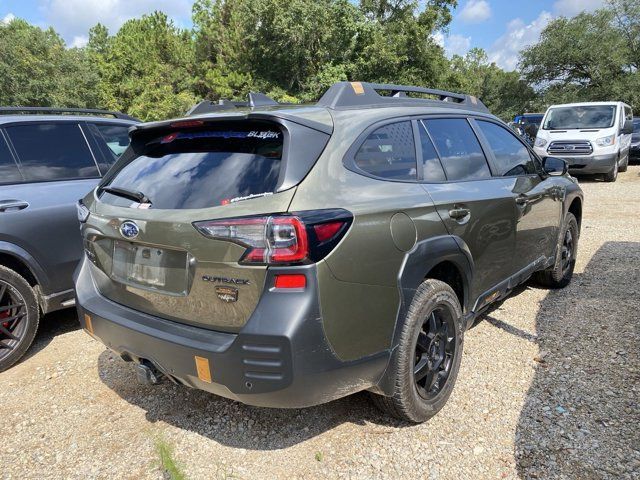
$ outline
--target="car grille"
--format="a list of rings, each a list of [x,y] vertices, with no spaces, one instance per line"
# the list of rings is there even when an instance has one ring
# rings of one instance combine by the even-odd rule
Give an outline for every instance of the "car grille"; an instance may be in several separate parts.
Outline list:
[[[590,142],[586,141],[553,141],[548,148],[548,153],[554,155],[589,155],[593,153],[593,148]]]

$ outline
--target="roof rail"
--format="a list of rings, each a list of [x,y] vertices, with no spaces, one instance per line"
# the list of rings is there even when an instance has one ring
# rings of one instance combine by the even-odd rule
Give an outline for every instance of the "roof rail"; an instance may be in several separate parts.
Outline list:
[[[426,102],[442,101],[457,104],[473,110],[488,111],[487,107],[477,98],[470,95],[420,87],[389,84],[382,84],[362,82],[338,82],[330,87],[320,99],[318,105],[333,109],[343,107],[363,107],[377,105],[396,105],[400,102],[404,105],[420,105],[424,106]],[[415,93],[429,95],[436,98],[432,99],[411,97],[407,93]],[[386,91],[391,95],[380,95],[378,91]]]
[[[43,107],[0,107],[0,115],[17,114],[70,114],[93,115],[111,116],[115,118],[120,119],[136,121],[140,121],[140,120],[123,113],[99,109],[71,108]]]
[[[248,101],[233,101],[221,99],[217,103],[207,100],[202,101],[193,107],[187,112],[187,116],[230,110],[238,108],[250,108],[276,106],[281,104],[266,95],[258,92],[250,92],[248,96]]]

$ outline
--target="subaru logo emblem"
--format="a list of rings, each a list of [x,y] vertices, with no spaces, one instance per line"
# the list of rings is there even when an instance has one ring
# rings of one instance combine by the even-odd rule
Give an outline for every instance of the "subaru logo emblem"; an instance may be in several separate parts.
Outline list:
[[[139,233],[139,228],[136,223],[130,221],[126,221],[121,224],[120,229],[119,229],[122,236],[128,239],[133,239],[137,237]]]

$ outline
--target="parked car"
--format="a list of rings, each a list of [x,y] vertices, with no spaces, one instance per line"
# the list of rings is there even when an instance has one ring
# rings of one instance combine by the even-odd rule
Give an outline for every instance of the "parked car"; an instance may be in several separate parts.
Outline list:
[[[546,112],[535,142],[535,151],[540,155],[552,155],[565,159],[569,164],[569,171],[574,174],[603,174],[605,181],[616,182],[618,172],[626,171],[629,160],[629,152],[633,127],[633,113],[630,106],[621,102],[590,102],[559,105],[552,105]]]
[[[76,207],[77,201],[96,186],[99,179],[128,145],[128,128],[136,122],[124,114],[95,110],[0,107],[0,371],[7,369],[25,354],[34,338],[38,327],[40,315],[74,305],[74,298],[72,274],[83,251],[78,226]]]
[[[578,184],[567,174],[567,162],[552,157],[540,158],[476,98],[467,95],[407,86],[341,82],[331,87],[315,106],[280,106],[264,97],[252,98],[248,109],[211,105],[210,112],[181,119],[136,125],[131,132],[131,145],[95,190],[83,198],[85,255],[76,272],[77,309],[83,328],[127,361],[134,361],[140,380],[155,384],[161,377],[253,405],[271,407],[304,407],[322,403],[363,390],[371,391],[377,404],[390,414],[416,423],[428,419],[444,405],[452,390],[459,368],[465,331],[484,310],[533,275],[546,287],[563,288],[571,279],[577,251],[583,196]],[[406,93],[436,96],[441,100],[408,97]]]
[[[640,159],[640,117],[633,117],[633,124],[634,130],[632,136],[630,148],[630,159],[636,160]]]
[[[536,136],[544,115],[543,113],[526,113],[519,115],[515,115],[513,123],[513,127],[519,135],[523,137],[530,146],[533,146],[535,141]]]

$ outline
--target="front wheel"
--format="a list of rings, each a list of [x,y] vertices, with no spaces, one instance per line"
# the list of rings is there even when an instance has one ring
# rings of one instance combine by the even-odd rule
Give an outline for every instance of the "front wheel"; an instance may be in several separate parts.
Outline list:
[[[617,179],[619,168],[618,161],[616,160],[612,169],[612,170],[604,175],[604,180],[607,182],[615,182]]]
[[[536,281],[542,286],[553,289],[564,288],[570,283],[575,266],[579,233],[579,229],[577,221],[575,217],[572,213],[567,213],[565,217],[563,239],[562,243],[557,250],[554,265],[545,270],[536,273]]]
[[[461,308],[457,296],[450,286],[443,282],[428,278],[420,285],[410,306],[401,332],[398,347],[391,361],[390,370],[394,378],[394,390],[390,397],[372,394],[374,402],[382,411],[400,419],[416,423],[424,422],[433,416],[444,406],[452,391],[459,370],[463,347],[463,320]]]
[[[35,293],[27,281],[17,273],[7,268],[0,266],[0,372],[6,370],[22,357],[33,341],[38,327],[39,319],[39,310]]]
[[[625,160],[620,164],[619,168],[619,172],[626,172],[628,168],[629,160],[629,155],[628,153],[625,157]]]

